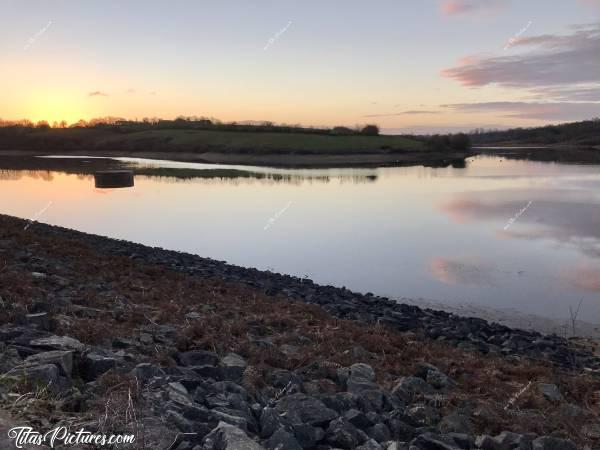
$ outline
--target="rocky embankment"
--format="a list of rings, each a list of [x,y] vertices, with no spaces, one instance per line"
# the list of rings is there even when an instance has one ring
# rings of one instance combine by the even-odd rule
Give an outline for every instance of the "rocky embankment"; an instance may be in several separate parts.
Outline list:
[[[599,448],[600,365],[592,347],[583,347],[558,337],[510,329],[500,325],[406,305],[282,275],[241,268],[205,258],[141,246],[41,224],[0,216],[0,348],[0,399],[4,410],[11,413],[15,424],[26,424],[43,431],[61,425],[101,432],[135,434],[137,442],[121,448],[212,450],[255,449],[516,449],[547,450]]]
[[[438,310],[424,309],[417,306],[404,304],[369,293],[365,295],[342,288],[315,284],[309,279],[236,266],[224,262],[185,253],[156,248],[119,240],[115,240],[62,228],[38,224],[47,236],[59,238],[76,237],[102,252],[125,256],[134,261],[160,265],[172,270],[204,278],[217,278],[227,282],[239,282],[260,290],[270,296],[282,296],[320,306],[333,316],[340,318],[387,325],[399,331],[423,331],[428,337],[456,345],[460,348],[486,353],[491,352],[528,358],[543,361],[550,361],[562,367],[600,371],[600,359],[588,350],[572,346],[567,339],[556,335],[543,335],[539,332],[515,329],[499,324],[472,317],[464,317]]]

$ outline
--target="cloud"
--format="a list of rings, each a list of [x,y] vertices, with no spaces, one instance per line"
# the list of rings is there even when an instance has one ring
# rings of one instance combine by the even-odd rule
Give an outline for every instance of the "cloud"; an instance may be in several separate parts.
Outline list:
[[[496,13],[504,9],[508,6],[509,2],[508,0],[443,0],[440,5],[440,10],[444,15],[453,16],[457,16],[471,14],[485,14]]]
[[[441,112],[440,111],[418,110],[408,110],[410,111],[405,111],[397,113],[381,114],[375,114],[362,116],[365,117],[371,118],[376,117],[389,117],[394,116],[409,115],[430,114],[438,114]]]
[[[578,0],[579,3],[586,6],[595,7],[600,7],[600,0]]]
[[[136,92],[136,90],[132,88],[131,88],[127,90],[127,93],[130,94],[135,94]]]
[[[560,98],[566,98],[570,89],[577,91],[577,98],[581,99],[581,87],[595,90],[600,88],[598,77],[600,73],[600,23],[571,26],[570,34],[562,35],[549,34],[518,38],[511,44],[511,48],[520,48],[526,51],[514,55],[467,59],[450,68],[443,70],[442,75],[460,82],[463,86],[476,87],[496,85],[508,88],[530,89],[539,89],[545,87],[551,87],[561,93]]]
[[[87,95],[90,97],[94,97],[99,96],[106,97],[110,96],[108,94],[100,91],[93,91],[95,92],[91,92]]]
[[[441,105],[442,107],[449,108],[455,111],[469,113],[495,112],[500,113],[500,117],[527,119],[532,119],[556,121],[567,120],[583,120],[595,117],[600,116],[600,103],[588,102],[482,102],[480,103],[465,103]],[[566,98],[565,92],[563,95]]]

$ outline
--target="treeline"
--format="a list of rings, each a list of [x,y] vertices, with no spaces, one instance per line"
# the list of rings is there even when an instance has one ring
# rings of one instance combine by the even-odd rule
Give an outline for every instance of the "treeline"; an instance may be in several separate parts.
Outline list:
[[[488,131],[479,129],[473,131],[470,135],[472,142],[476,145],[507,144],[538,144],[542,145],[563,144],[570,144],[582,146],[596,146],[600,145],[600,118],[595,118],[590,120],[563,124],[529,128],[518,128],[500,131],[498,130]]]
[[[329,128],[307,127],[299,125],[277,124],[268,121],[260,122],[234,122],[224,123],[217,119],[213,118],[190,116],[181,116],[171,120],[156,118],[145,118],[141,120],[129,120],[122,118],[110,116],[92,119],[88,121],[82,120],[69,125],[66,121],[53,122],[52,126],[46,121],[33,122],[27,119],[18,121],[5,121],[0,119],[0,127],[27,130],[31,131],[38,130],[46,130],[52,128],[84,128],[107,129],[123,133],[151,130],[179,129],[186,130],[211,130],[249,132],[292,133],[344,136],[360,135],[365,136],[376,136],[380,134],[379,126],[371,124],[351,127],[338,126]]]
[[[271,122],[236,122],[224,123],[214,118],[192,116],[188,117],[181,116],[171,120],[156,118],[145,118],[141,120],[128,120],[123,118],[110,116],[92,119],[88,121],[82,120],[69,125],[65,121],[55,122],[51,125],[46,121],[33,122],[28,120],[12,121],[5,121],[0,119],[0,136],[11,139],[16,139],[24,135],[51,137],[58,138],[61,132],[51,133],[41,133],[50,130],[99,130],[125,134],[156,130],[206,130],[240,132],[271,133],[295,133],[331,136],[380,136],[380,130],[378,126],[373,124],[351,127],[340,126],[325,128],[306,127],[299,125],[275,124]],[[469,150],[471,146],[471,140],[468,134],[462,133],[447,135],[402,135],[402,137],[422,142],[432,151],[460,150]]]

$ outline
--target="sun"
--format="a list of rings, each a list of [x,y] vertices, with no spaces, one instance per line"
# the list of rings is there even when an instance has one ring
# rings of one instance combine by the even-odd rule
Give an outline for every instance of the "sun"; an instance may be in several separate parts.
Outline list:
[[[34,122],[45,120],[50,124],[64,120],[70,124],[76,122],[80,119],[85,118],[83,112],[84,107],[81,100],[73,96],[57,94],[47,94],[34,96],[27,106],[28,114],[28,118]]]

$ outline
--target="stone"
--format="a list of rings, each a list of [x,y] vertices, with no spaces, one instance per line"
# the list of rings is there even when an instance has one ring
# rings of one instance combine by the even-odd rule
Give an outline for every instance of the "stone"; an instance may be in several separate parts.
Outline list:
[[[467,416],[457,413],[453,413],[444,417],[443,417],[438,426],[440,430],[443,434],[447,434],[452,432],[456,433],[471,434],[473,429],[473,425],[471,421]]]
[[[117,362],[116,358],[112,357],[108,357],[100,354],[92,352],[85,355],[81,360],[79,369],[82,377],[85,381],[90,381],[94,380],[109,370],[115,367]]]
[[[391,439],[391,435],[390,431],[386,425],[382,423],[378,423],[366,430],[367,434],[373,439],[379,443],[387,441]]]
[[[55,364],[43,364],[34,366],[24,367],[15,372],[15,374],[21,374],[30,381],[34,383],[42,383],[46,385],[52,384],[56,385],[58,383],[60,374],[59,369]]]
[[[292,424],[291,427],[293,431],[295,438],[303,449],[312,448],[325,437],[325,430],[319,427],[315,427],[305,424]]]
[[[346,385],[347,391],[355,394],[367,390],[378,390],[379,386],[375,382],[375,372],[371,366],[361,363],[357,363],[349,367],[347,371]],[[344,378],[346,373],[342,371],[340,378]]]
[[[367,429],[375,424],[370,420],[367,417],[364,413],[358,410],[354,409],[349,409],[343,416],[346,420],[356,427],[360,429]]]
[[[26,358],[24,362],[27,365],[40,365],[53,364],[60,368],[62,372],[65,376],[71,377],[73,368],[73,352],[67,351],[54,350],[54,351],[43,352],[32,355]]]
[[[569,440],[562,439],[549,436],[544,436],[536,439],[532,441],[531,446],[531,450],[576,450],[576,446]]]
[[[538,382],[537,387],[539,392],[548,400],[555,402],[559,402],[562,400],[562,396],[558,388],[555,384],[539,383]]]
[[[325,440],[332,446],[344,449],[353,449],[361,443],[361,435],[355,427],[347,421],[342,418],[338,418],[330,423],[325,436]]]
[[[416,437],[411,443],[411,449],[413,445],[414,446],[419,449],[432,450],[461,450],[461,447],[458,446],[452,438],[429,432],[426,432]]]
[[[220,363],[222,367],[223,371],[223,375],[225,379],[236,381],[237,380],[241,380],[244,371],[247,366],[247,362],[241,356],[234,353],[230,353],[221,359]]]
[[[437,411],[431,407],[426,405],[415,405],[406,410],[405,414],[410,423],[415,426],[432,426],[436,424],[439,420],[439,415]]]
[[[284,415],[286,419],[295,424],[308,424],[314,426],[326,425],[338,416],[336,412],[328,408],[318,399],[298,393],[285,397],[278,401],[275,407],[277,414]]]
[[[179,382],[169,382],[165,388],[168,395],[169,399],[177,404],[186,405],[192,405],[193,403],[186,388]]]
[[[421,378],[415,377],[403,377],[396,385],[391,392],[402,400],[408,402],[412,401],[415,396],[433,394],[435,391],[431,385]]]
[[[281,426],[281,421],[277,412],[271,407],[265,407],[262,411],[260,417],[259,423],[260,429],[260,437],[264,439],[268,438]]]
[[[203,445],[203,450],[264,450],[264,447],[253,440],[242,430],[232,425],[222,422],[221,422],[204,438]]]
[[[177,354],[177,358],[182,366],[198,366],[205,365],[216,366],[219,359],[216,353],[208,351],[197,350],[195,351],[181,352]]]
[[[85,345],[79,341],[73,338],[66,336],[52,336],[48,337],[40,338],[31,340],[29,344],[33,347],[40,347],[53,349],[60,350],[69,350],[81,352],[85,349]]]
[[[134,376],[143,382],[146,382],[150,380],[155,377],[165,377],[165,372],[159,367],[149,363],[140,363],[132,371]]]
[[[265,447],[270,450],[302,450],[302,448],[294,436],[286,431],[284,429],[280,428],[271,436],[265,444]]]
[[[356,450],[383,450],[384,446],[383,448],[377,441],[373,439],[370,439],[363,444],[357,447],[356,446]]]
[[[26,322],[30,325],[35,327],[39,329],[48,331],[50,328],[50,320],[49,316],[47,312],[38,312],[40,313],[27,314],[25,317]]]

